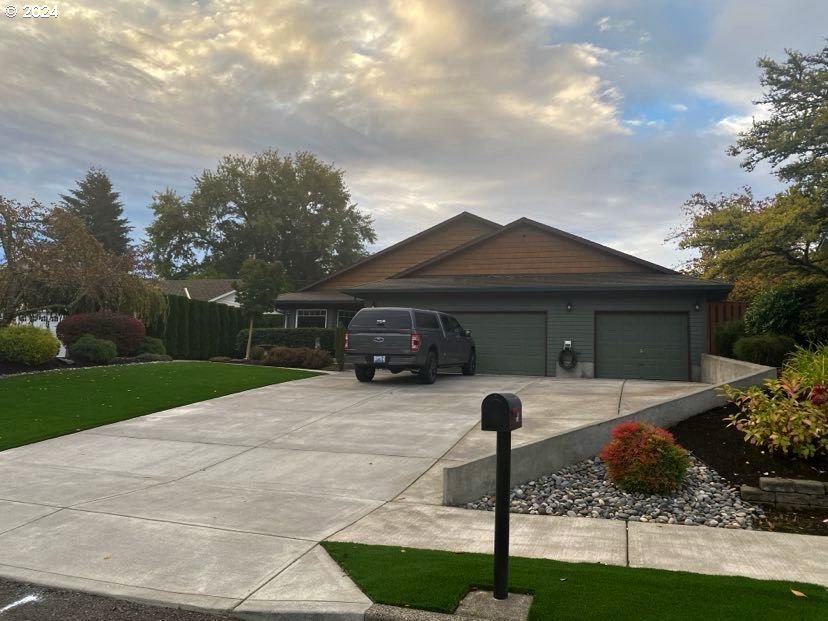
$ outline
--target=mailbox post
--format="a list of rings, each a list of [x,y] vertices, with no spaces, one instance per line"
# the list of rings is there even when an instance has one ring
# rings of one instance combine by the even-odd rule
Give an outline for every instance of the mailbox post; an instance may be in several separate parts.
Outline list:
[[[511,462],[511,431],[522,427],[522,403],[516,395],[509,393],[493,393],[484,398],[481,408],[481,430],[497,432],[496,455],[496,488],[495,511],[494,562],[494,598],[505,600],[508,596],[510,476]]]

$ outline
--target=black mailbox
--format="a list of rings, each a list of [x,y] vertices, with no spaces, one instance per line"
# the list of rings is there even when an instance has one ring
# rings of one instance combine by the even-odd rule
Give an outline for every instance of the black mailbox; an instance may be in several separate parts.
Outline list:
[[[482,412],[481,429],[485,431],[508,432],[522,427],[522,404],[520,399],[512,393],[493,393],[484,398],[481,408]]]

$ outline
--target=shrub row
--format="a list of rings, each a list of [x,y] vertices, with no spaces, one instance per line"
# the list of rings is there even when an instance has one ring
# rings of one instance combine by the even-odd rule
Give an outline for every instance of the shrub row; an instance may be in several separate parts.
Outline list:
[[[11,325],[0,329],[0,361],[4,362],[19,363],[32,366],[41,365],[47,363],[59,353],[60,343],[48,330],[26,325]]]
[[[308,369],[321,369],[331,365],[333,359],[331,355],[327,350],[322,349],[304,348],[274,347],[265,352],[264,359],[264,364],[271,366],[303,368]]]
[[[272,346],[294,348],[315,348],[316,339],[319,339],[321,349],[333,354],[335,347],[335,330],[322,328],[254,328],[253,332],[252,345],[265,346]],[[246,348],[249,330],[243,329],[238,332],[235,345],[235,352],[240,355],[244,355]]]

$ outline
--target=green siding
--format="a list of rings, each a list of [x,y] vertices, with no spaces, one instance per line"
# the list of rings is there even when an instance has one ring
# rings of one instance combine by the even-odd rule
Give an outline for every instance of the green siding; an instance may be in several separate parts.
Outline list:
[[[701,353],[705,352],[707,340],[705,295],[667,291],[639,293],[632,292],[561,294],[385,294],[366,300],[366,305],[389,306],[412,306],[453,312],[506,311],[541,311],[547,313],[547,337],[548,375],[556,375],[556,360],[565,340],[572,340],[579,362],[577,375],[590,376],[593,372],[595,311],[682,311],[688,313],[690,337],[690,362],[694,379],[698,379]],[[566,311],[567,303],[572,303],[572,311]],[[697,303],[701,306],[697,312],[694,307]]]
[[[690,375],[688,349],[688,315],[681,313],[613,313],[596,313],[595,322],[596,360],[595,377],[635,379],[688,380]]]
[[[472,331],[476,346],[477,356],[477,367],[480,372],[526,375],[544,375],[546,371],[546,313],[454,313],[464,328]]]

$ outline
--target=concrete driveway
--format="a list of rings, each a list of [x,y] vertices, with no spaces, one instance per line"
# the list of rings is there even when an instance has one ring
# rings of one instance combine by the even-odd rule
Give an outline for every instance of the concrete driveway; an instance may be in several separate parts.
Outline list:
[[[0,453],[0,575],[20,580],[175,605],[253,613],[335,613],[360,619],[369,602],[316,543],[352,525],[389,501],[440,504],[442,465],[492,453],[494,436],[478,431],[480,401],[491,391],[517,392],[524,401],[525,428],[515,434],[515,443],[528,442],[698,388],[698,384],[496,376],[442,375],[434,386],[421,386],[412,375],[380,375],[372,384],[360,384],[349,373],[324,376],[253,390],[162,412]]]

